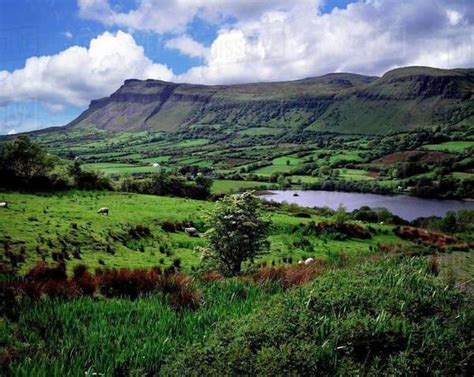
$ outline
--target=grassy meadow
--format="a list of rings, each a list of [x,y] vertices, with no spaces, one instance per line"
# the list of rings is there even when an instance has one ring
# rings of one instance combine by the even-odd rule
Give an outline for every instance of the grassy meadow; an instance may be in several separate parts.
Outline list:
[[[207,243],[203,237],[190,237],[183,231],[167,232],[162,229],[162,224],[168,221],[193,225],[202,233],[206,230],[205,215],[213,206],[213,202],[177,198],[114,192],[90,192],[72,191],[53,194],[33,194],[3,193],[0,198],[11,203],[10,208],[0,211],[0,233],[10,244],[15,253],[24,247],[28,258],[21,268],[25,271],[44,256],[46,262],[52,262],[52,253],[65,249],[71,259],[67,264],[69,272],[78,264],[84,263],[92,268],[105,267],[115,268],[124,267],[138,268],[159,266],[163,268],[171,266],[178,259],[184,271],[190,272],[199,265],[201,257],[194,249]],[[273,210],[265,214],[273,222],[269,235],[270,253],[261,257],[258,262],[279,265],[283,263],[283,259],[291,258],[293,263],[310,257],[328,259],[341,252],[350,255],[367,254],[380,243],[406,244],[393,234],[389,225],[371,225],[375,233],[371,239],[354,239],[341,241],[332,239],[323,239],[310,235],[304,235],[301,226],[312,221],[319,221],[324,218],[307,209],[307,217],[299,217],[300,209],[290,207],[290,210]],[[138,239],[130,239],[126,237],[128,231],[138,225],[145,225],[151,229],[151,236]],[[102,207],[110,208],[109,216],[100,215],[95,212]],[[71,255],[80,247],[81,258],[77,259]]]

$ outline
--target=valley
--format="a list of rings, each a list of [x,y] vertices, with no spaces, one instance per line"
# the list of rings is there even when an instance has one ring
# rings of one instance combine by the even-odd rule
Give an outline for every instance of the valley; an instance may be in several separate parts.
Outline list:
[[[0,169],[0,325],[0,374],[19,376],[292,375],[399,375],[468,375],[472,323],[474,220],[474,195],[473,70],[440,70],[423,67],[411,67],[386,73],[380,78],[348,74],[334,74],[291,82],[217,86],[177,84],[153,80],[129,80],[112,96],[92,101],[90,108],[67,126],[1,138]]]
[[[381,78],[341,73],[294,81],[220,86],[179,84],[150,80],[129,80],[109,97],[92,101],[88,110],[63,128],[53,128],[31,133],[32,137],[52,153],[66,159],[80,161],[83,167],[101,171],[115,179],[127,174],[142,177],[161,171],[195,175],[199,172],[213,179],[215,194],[246,189],[309,189],[408,194],[417,196],[447,198],[468,198],[473,196],[474,161],[473,156],[474,137],[472,133],[474,106],[472,95],[474,88],[474,75],[471,70],[444,70],[425,67],[407,67],[387,72]]]

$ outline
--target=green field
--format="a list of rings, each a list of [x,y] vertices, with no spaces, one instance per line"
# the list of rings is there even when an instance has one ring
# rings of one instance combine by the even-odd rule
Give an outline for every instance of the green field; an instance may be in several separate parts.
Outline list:
[[[76,244],[81,246],[82,259],[72,259],[68,264],[69,271],[78,263],[86,263],[94,268],[103,265],[110,267],[139,267],[168,266],[177,258],[181,259],[183,268],[188,271],[200,263],[200,255],[194,251],[196,246],[204,246],[207,241],[203,238],[188,237],[184,232],[168,233],[161,230],[161,224],[166,220],[191,223],[201,231],[207,230],[203,221],[205,213],[214,205],[210,202],[186,199],[122,193],[100,192],[72,192],[43,195],[5,193],[1,195],[1,200],[8,200],[11,204],[11,208],[0,211],[0,232],[12,245],[15,252],[24,245],[28,258],[22,269],[26,269],[45,255],[47,261],[51,261],[51,252],[60,250],[64,242],[69,253],[73,251]],[[320,218],[314,215],[309,218],[299,218],[287,213],[272,212],[267,214],[273,223],[272,231],[269,237],[271,253],[263,256],[261,260],[280,264],[283,257],[292,257],[294,261],[308,256],[326,258],[334,252],[343,252],[353,255],[369,252],[370,247],[379,243],[404,242],[389,232],[376,233],[373,238],[368,240],[351,239],[346,241],[323,240],[308,235],[308,243],[304,247],[295,245],[300,238],[294,227]],[[144,224],[150,228],[153,237],[123,242],[117,241],[127,230],[139,224]],[[109,207],[110,216],[97,215],[96,210],[101,207]],[[390,230],[390,227],[380,227],[380,230]],[[113,254],[107,251],[113,250]]]
[[[208,139],[193,139],[189,140],[185,140],[174,145],[177,147],[191,147],[200,146],[204,145],[208,143]]]
[[[258,188],[263,187],[275,187],[275,185],[268,184],[263,182],[253,181],[246,181],[224,180],[214,180],[211,190],[214,193],[226,193],[242,191],[246,189]]]
[[[440,151],[444,151],[456,153],[460,153],[474,146],[474,141],[449,141],[451,142],[446,142],[438,144],[431,144],[425,145],[422,147],[431,150]]]
[[[264,127],[252,127],[239,132],[241,135],[250,136],[259,136],[264,135],[262,136],[280,134],[282,131],[278,129],[274,128]]]
[[[299,182],[304,183],[310,183],[308,184],[319,182],[320,180],[320,178],[311,176],[297,175],[292,175],[288,178],[293,182],[291,183],[295,183],[295,184]]]
[[[339,172],[339,177],[346,180],[372,180],[375,178],[368,176],[368,171],[359,169],[340,169]]]
[[[82,165],[86,168],[89,168],[94,170],[98,170],[107,174],[130,173],[128,174],[139,173],[151,173],[158,172],[160,168],[158,167],[154,167],[150,165],[144,166],[135,165],[124,163],[93,163],[87,164]]]
[[[284,156],[273,159],[271,162],[271,165],[255,170],[254,173],[260,175],[268,176],[275,173],[289,172],[293,170],[300,165],[301,159],[297,157],[291,156]]]

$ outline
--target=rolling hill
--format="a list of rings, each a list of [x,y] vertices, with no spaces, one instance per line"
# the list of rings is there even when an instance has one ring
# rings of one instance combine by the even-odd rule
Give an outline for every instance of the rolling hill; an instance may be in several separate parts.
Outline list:
[[[65,128],[78,130],[92,126],[105,131],[152,131],[185,132],[195,125],[218,126],[229,134],[256,127],[273,128],[290,132],[313,131],[345,133],[378,134],[439,125],[453,125],[474,116],[474,69],[460,69],[446,70],[423,67],[407,67],[390,71],[379,78],[347,73],[336,73],[296,81],[212,86],[174,83],[155,80],[127,80],[112,96],[92,101],[88,109]]]

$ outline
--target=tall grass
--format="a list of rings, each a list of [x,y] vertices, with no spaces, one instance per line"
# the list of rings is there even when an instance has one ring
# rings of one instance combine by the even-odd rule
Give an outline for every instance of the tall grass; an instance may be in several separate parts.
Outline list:
[[[156,295],[145,297],[140,297],[133,301],[118,298],[103,300],[84,297],[72,301],[68,301],[46,298],[41,302],[25,303],[17,323],[9,323],[8,330],[13,337],[18,340],[14,352],[16,356],[10,364],[9,372],[17,376],[82,376],[94,373],[101,373],[107,376],[117,374],[131,375],[158,374],[165,360],[184,345],[203,339],[213,330],[213,326],[219,321],[237,318],[247,314],[257,307],[269,297],[269,293],[250,283],[237,280],[227,280],[221,282],[211,283],[201,286],[204,298],[201,308],[195,311],[176,311],[171,308],[166,297]]]

